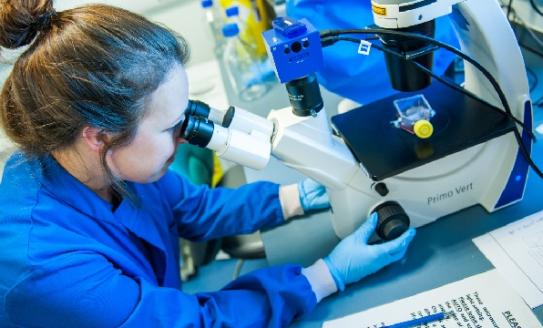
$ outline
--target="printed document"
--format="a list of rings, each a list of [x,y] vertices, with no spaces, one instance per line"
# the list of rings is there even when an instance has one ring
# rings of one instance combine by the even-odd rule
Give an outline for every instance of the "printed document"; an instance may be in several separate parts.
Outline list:
[[[542,326],[531,310],[501,277],[495,269],[431,290],[400,300],[351,315],[324,323],[323,327],[330,328],[347,328],[351,327],[364,328],[376,328],[426,316],[435,313],[444,312],[448,313],[448,318],[422,325],[425,328],[534,328]]]
[[[502,276],[523,298],[530,307],[535,308],[543,303],[543,211],[542,211],[515,222],[476,238],[473,241],[486,257],[487,257]]]

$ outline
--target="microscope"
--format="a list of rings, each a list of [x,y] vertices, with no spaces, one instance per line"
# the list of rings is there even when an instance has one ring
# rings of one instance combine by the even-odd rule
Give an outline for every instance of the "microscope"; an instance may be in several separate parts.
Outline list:
[[[524,62],[514,34],[498,2],[494,0],[442,0],[438,1],[372,0],[375,27],[351,30],[317,31],[307,20],[275,19],[272,29],[262,34],[280,82],[285,84],[291,107],[271,111],[266,119],[239,108],[218,110],[192,100],[187,112],[183,135],[190,143],[215,150],[219,156],[256,169],[265,168],[272,155],[287,166],[325,185],[331,201],[331,234],[339,240],[350,234],[374,211],[379,215],[377,234],[383,240],[395,239],[410,226],[418,227],[473,205],[481,205],[489,213],[522,200],[531,161],[532,110]],[[356,42],[361,59],[373,51],[383,51],[392,85],[399,93],[327,119],[315,72],[322,66],[322,47],[331,46],[336,42]],[[441,46],[463,57],[465,70],[465,83],[461,88],[431,74],[433,52]],[[329,250],[314,251],[322,247],[318,236],[299,234],[300,227],[312,225],[311,220],[301,220],[294,229],[291,224],[281,227],[283,235],[288,237],[289,230],[296,229],[297,246],[280,262],[293,261],[310,263]],[[435,18],[448,14],[460,44],[460,50],[433,41]],[[283,240],[263,239],[267,253]],[[353,62],[337,65],[357,65]]]

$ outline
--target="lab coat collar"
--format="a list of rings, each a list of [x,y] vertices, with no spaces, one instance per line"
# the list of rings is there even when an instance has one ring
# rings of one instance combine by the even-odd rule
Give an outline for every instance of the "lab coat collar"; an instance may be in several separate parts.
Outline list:
[[[47,155],[42,159],[43,179],[43,187],[56,196],[56,198],[83,213],[96,219],[109,221],[114,220],[112,209],[112,205],[100,197],[93,191],[63,168],[51,155]]]
[[[165,249],[157,225],[151,213],[146,212],[144,207],[140,207],[134,204],[126,197],[122,199],[118,207],[114,211],[112,205],[100,197],[93,191],[73,176],[67,171],[51,156],[47,156],[43,161],[44,179],[44,187],[56,195],[58,199],[68,204],[72,207],[92,217],[97,220],[110,221],[116,224],[122,224],[135,235],[144,240],[164,253]],[[127,186],[131,191],[135,192],[135,186],[128,181]]]
[[[145,208],[140,208],[127,199],[125,198],[114,212],[114,217],[133,233],[140,238],[143,239],[155,247],[162,251],[166,251],[163,243],[164,237],[160,233],[157,226],[158,224],[152,213],[147,212]]]

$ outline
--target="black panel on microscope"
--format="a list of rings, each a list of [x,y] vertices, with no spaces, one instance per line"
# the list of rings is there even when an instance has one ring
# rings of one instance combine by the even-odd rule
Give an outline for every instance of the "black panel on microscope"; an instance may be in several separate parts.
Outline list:
[[[515,126],[513,120],[500,110],[475,98],[452,89],[435,80],[430,86],[425,89],[414,92],[407,92],[399,93],[339,115],[332,116],[332,122],[335,129],[344,140],[356,158],[364,167],[373,180],[378,181],[417,167],[505,134],[512,131]],[[391,122],[396,120],[397,116],[393,101],[402,98],[411,96],[423,93],[430,105],[435,111],[435,116],[431,119],[434,129],[434,133],[430,138],[423,140],[404,130],[395,127]]]

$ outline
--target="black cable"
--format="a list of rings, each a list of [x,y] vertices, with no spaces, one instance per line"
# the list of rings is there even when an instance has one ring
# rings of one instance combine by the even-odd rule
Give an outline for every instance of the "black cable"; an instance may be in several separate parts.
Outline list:
[[[325,40],[330,37],[336,38],[340,35],[351,34],[363,34],[392,35],[424,41],[448,50],[470,63],[480,71],[491,84],[497,93],[506,113],[510,114],[510,117],[514,117],[506,98],[500,86],[491,73],[478,62],[469,56],[457,49],[445,43],[424,35],[418,34],[378,28],[367,28],[365,29],[329,30],[321,32],[321,39]],[[543,173],[532,159],[523,141],[517,126],[512,130],[522,155],[539,177],[543,179]],[[535,141],[535,137],[531,131],[527,129],[524,123],[520,124],[527,133],[531,139]],[[402,58],[407,59],[402,54]],[[517,119],[515,122],[519,122]]]
[[[520,25],[513,21],[509,20],[517,38],[519,46],[528,51],[542,58],[543,58],[543,52],[528,45],[522,42],[524,39],[526,34],[526,30],[528,27],[524,24]],[[539,81],[537,75],[526,66],[527,73],[532,73],[534,78],[535,82],[530,88],[531,93],[537,86]],[[533,108],[534,107],[540,108],[543,107],[543,96],[541,96],[536,100],[532,101]],[[532,33],[528,33],[533,40],[536,37]],[[512,13],[516,15],[515,9],[513,9]],[[519,33],[519,27],[524,27]],[[539,40],[535,40],[536,42]]]
[[[511,13],[513,0],[510,0],[508,4],[507,12],[507,16],[506,16],[509,21],[510,13]]]
[[[447,44],[427,36],[419,34],[378,28],[368,28],[364,29],[329,30],[321,32],[321,39],[331,38],[336,38],[340,35],[351,34],[376,34],[380,35],[385,34],[401,36],[408,38],[416,39],[428,42],[450,51],[475,66],[478,70],[482,72],[483,74],[492,85],[494,89],[497,93],[501,103],[504,106],[505,112],[527,131],[531,139],[535,139],[533,133],[526,128],[523,122],[515,118],[511,111],[510,107],[501,88],[491,73],[478,62],[469,56],[457,49]],[[404,59],[408,60],[411,58],[404,57]],[[430,51],[436,50],[435,48]],[[418,55],[422,53],[417,53]]]
[[[528,27],[523,22],[520,24],[510,20],[509,21],[517,39],[519,45],[523,48],[539,56],[539,57],[543,57],[543,52],[528,45],[522,42],[525,38]],[[535,38],[534,32],[532,33],[528,33],[529,37],[541,47],[540,41]],[[513,8],[513,13],[516,17],[517,14]],[[522,29],[519,28],[522,27]]]
[[[543,13],[535,3],[535,1],[534,0],[530,0],[530,3],[532,7],[539,15],[543,16]]]
[[[464,89],[442,77],[441,77],[434,73],[423,65],[417,62],[413,61],[411,62],[420,69],[430,75],[434,78],[454,89],[462,92],[467,90]],[[531,168],[542,178],[541,172],[539,168],[525,148],[526,155],[522,152],[525,159],[528,163]],[[524,143],[521,142],[519,145],[519,149],[525,147]],[[519,133],[518,132],[515,127],[515,132]],[[519,143],[518,140],[517,138],[517,143]]]
[[[509,115],[483,99],[469,91],[463,88],[454,82],[438,75],[433,72],[417,62],[411,60],[411,63],[415,64],[418,68],[442,83],[459,92],[467,95],[476,99],[485,104],[490,108],[495,111],[499,112],[506,115],[506,116],[514,121],[521,126],[525,124],[513,115]],[[372,47],[384,52],[389,53],[397,57],[405,60],[405,57],[401,54],[392,50],[380,46],[376,44],[372,43]],[[336,41],[347,41],[355,43],[360,43],[360,39],[347,37],[336,37]],[[369,39],[363,39],[367,41]]]
[[[539,51],[540,50],[535,49],[532,47],[523,43],[519,42],[519,45],[523,48],[533,53],[538,56],[543,58],[543,52]]]
[[[509,115],[489,103],[485,100],[480,98],[476,95],[469,91],[461,87],[456,83],[445,78],[439,76],[428,69],[424,66],[415,61],[411,61],[411,63],[415,64],[418,68],[431,76],[436,79],[459,92],[463,93],[476,99],[484,103],[492,109],[506,115],[509,118],[513,120],[518,124],[522,126],[525,124],[513,115]],[[379,50],[389,53],[405,60],[405,57],[401,54],[391,50],[372,43],[372,47],[374,47]],[[336,41],[349,41],[355,43],[359,43],[360,39],[344,37],[338,37]]]
[[[475,98],[480,100],[484,102],[483,100],[477,97],[470,92],[464,89],[442,77],[441,77],[434,73],[429,69],[419,63],[415,61],[411,61],[416,67],[428,74],[439,81],[460,92],[462,92],[475,97]],[[525,148],[526,155],[522,150],[524,143],[520,142],[519,147],[523,155],[529,164],[540,177],[542,177],[541,172],[539,168],[533,160]],[[393,51],[387,51],[387,52],[398,56],[403,59],[402,55]],[[376,45],[376,49],[385,51],[385,48],[380,47]],[[518,122],[518,120],[513,116],[511,116],[514,120]],[[518,132],[515,127],[514,132]],[[491,108],[495,108],[492,105]],[[517,138],[517,143],[519,143],[518,140]]]

